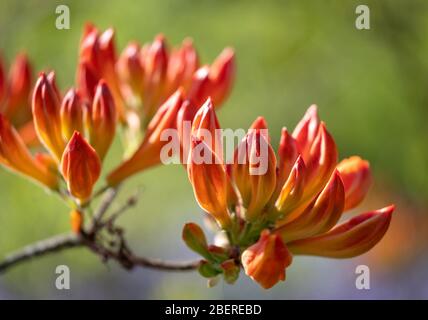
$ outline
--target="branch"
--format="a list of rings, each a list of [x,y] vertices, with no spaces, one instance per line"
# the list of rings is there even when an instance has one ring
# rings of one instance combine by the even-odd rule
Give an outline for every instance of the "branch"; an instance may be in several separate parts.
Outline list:
[[[46,255],[57,252],[67,249],[75,247],[82,246],[81,238],[73,234],[65,234],[59,235],[29,245],[7,256],[0,264],[0,274],[6,272],[8,269],[25,261],[30,260],[36,257]]]
[[[80,234],[61,234],[29,245],[9,255],[2,261],[0,261],[0,274],[4,273],[11,268],[19,264],[32,259],[76,247],[85,247],[102,258],[105,263],[109,260],[114,260],[126,269],[131,269],[135,267],[143,267],[166,271],[179,271],[196,270],[201,261],[191,261],[187,262],[179,261],[168,261],[159,259],[137,256],[133,254],[124,237],[122,229],[114,225],[117,218],[130,207],[134,206],[137,200],[137,195],[132,196],[115,212],[110,217],[103,219],[106,213],[117,196],[118,189],[108,189],[95,214],[87,231],[83,230]],[[104,229],[114,239],[110,241],[103,241],[101,234]]]
[[[23,262],[39,257],[62,251],[68,249],[78,247],[86,247],[101,257],[105,260],[112,259],[128,269],[130,269],[136,266],[168,271],[187,271],[194,270],[199,266],[199,261],[191,261],[187,262],[177,261],[170,261],[152,258],[135,256],[130,251],[126,253],[112,250],[100,245],[93,241],[83,236],[79,236],[74,234],[61,234],[29,245],[7,256],[4,260],[0,262],[0,274],[4,273],[13,267]]]

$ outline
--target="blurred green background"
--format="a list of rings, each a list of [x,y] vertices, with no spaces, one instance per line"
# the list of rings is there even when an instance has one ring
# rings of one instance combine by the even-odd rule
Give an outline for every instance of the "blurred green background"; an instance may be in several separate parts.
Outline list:
[[[206,288],[205,281],[195,273],[165,273],[147,270],[123,271],[113,263],[106,266],[84,249],[77,249],[37,260],[18,267],[0,277],[0,298],[300,298],[428,298],[428,284],[424,280],[428,264],[427,242],[428,154],[428,25],[428,2],[424,0],[363,1],[370,7],[370,30],[357,30],[355,9],[362,1],[217,1],[211,0],[183,1],[82,1],[2,0],[0,4],[0,52],[9,63],[17,53],[23,50],[27,52],[37,70],[55,69],[62,91],[73,85],[79,40],[85,21],[93,21],[99,28],[115,27],[119,51],[131,40],[151,41],[157,33],[164,33],[172,46],[188,36],[192,37],[203,62],[210,63],[225,46],[235,47],[238,66],[236,84],[232,94],[218,114],[223,127],[247,128],[256,116],[263,115],[269,123],[273,142],[277,146],[281,126],[292,129],[311,103],[318,104],[321,117],[336,139],[341,157],[357,154],[370,160],[376,183],[362,210],[395,202],[399,205],[390,236],[374,254],[345,261],[310,258],[297,258],[287,272],[288,280],[269,291],[262,290],[243,275],[235,286],[221,284],[212,289]],[[121,220],[136,251],[153,256],[175,259],[194,257],[180,241],[181,226],[188,221],[202,222],[202,217],[183,169],[180,165],[155,168],[132,178],[122,191],[117,206],[138,187],[141,191],[138,206],[128,212]],[[68,211],[61,201],[25,180],[1,169],[0,174],[0,256],[25,244],[69,229]],[[355,288],[355,267],[362,263],[370,265],[372,273],[371,291],[360,291]],[[55,290],[55,266],[65,264],[71,268],[71,291]],[[55,29],[55,7],[60,4],[69,5],[71,14],[71,30]],[[104,173],[120,160],[121,149],[117,141],[109,156]]]

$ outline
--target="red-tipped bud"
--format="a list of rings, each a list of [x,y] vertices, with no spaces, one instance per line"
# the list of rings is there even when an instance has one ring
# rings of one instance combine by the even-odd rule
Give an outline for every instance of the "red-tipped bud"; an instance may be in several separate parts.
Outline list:
[[[199,109],[194,118],[192,124],[191,135],[196,137],[202,140],[215,152],[217,156],[221,159],[223,158],[223,151],[221,130],[220,125],[210,98],[208,98],[204,105]]]
[[[166,85],[165,94],[167,95],[175,91],[179,86],[183,87],[184,91],[187,92],[191,84],[193,77],[194,72],[196,71],[199,66],[199,61],[197,53],[194,47],[191,39],[185,39],[183,42],[181,47],[172,51],[169,59],[167,72],[166,79]]]
[[[337,168],[339,172],[345,187],[345,211],[353,208],[357,206],[363,200],[369,189],[371,184],[372,179],[371,175],[370,166],[368,161],[364,160],[357,156],[354,156],[343,160],[338,164]]]
[[[16,58],[10,69],[7,108],[5,114],[15,125],[20,125],[28,121],[31,117],[30,96],[32,81],[32,75],[31,66],[26,55],[24,54],[19,54]]]
[[[100,175],[101,169],[101,162],[96,152],[82,136],[79,132],[75,131],[64,151],[61,162],[61,171],[64,178],[66,180],[68,189],[71,195],[80,200],[81,203],[84,203],[90,198],[93,187]]]
[[[145,87],[144,92],[144,107],[145,113],[149,119],[153,116],[161,103],[163,98],[163,88],[166,76],[168,61],[168,57],[167,46],[163,35],[158,35],[153,42],[147,49],[144,54]]]
[[[336,258],[351,258],[363,254],[369,250],[381,240],[388,228],[390,223],[394,206],[390,206],[379,210],[366,213],[355,217],[334,228],[330,231],[321,235],[305,239],[293,241],[288,244],[289,249],[294,254],[315,255]]]
[[[92,106],[88,114],[87,124],[90,138],[90,143],[96,151],[101,160],[104,158],[114,138],[116,126],[116,112],[114,100],[106,83],[102,79],[98,84]]]
[[[203,209],[214,217],[222,228],[227,229],[231,227],[231,219],[229,211],[230,202],[234,199],[230,199],[231,191],[233,188],[223,163],[209,147],[206,143],[194,137],[189,157],[188,171],[189,178],[192,184],[196,199],[201,207]]]
[[[121,55],[118,61],[117,68],[119,76],[122,82],[122,90],[129,104],[135,104],[142,103],[139,101],[134,101],[142,98],[141,96],[143,91],[144,85],[144,69],[140,58],[141,52],[139,45],[136,43],[130,43],[124,50]]]
[[[191,86],[189,90],[189,97],[195,105],[200,105],[205,101],[207,97],[211,97],[215,106],[218,107],[224,102],[230,92],[233,85],[235,73],[235,64],[234,53],[232,49],[226,47],[223,51],[210,67],[208,66],[203,66],[195,72]]]
[[[62,136],[61,128],[60,109],[60,99],[58,90],[55,84],[54,74],[52,73],[47,77],[43,72],[39,77],[34,90],[32,102],[32,109],[36,132],[40,140],[59,163],[64,149],[65,142]]]
[[[247,208],[245,218],[249,221],[253,221],[260,217],[265,206],[268,204],[276,186],[276,158],[273,149],[263,135],[259,132],[254,130],[247,134],[243,142],[238,147],[235,152],[234,158],[234,162],[232,166],[232,176],[244,202],[244,206]]]
[[[66,94],[63,99],[60,111],[61,123],[62,132],[64,137],[67,141],[70,140],[74,132],[77,131],[83,134],[84,132],[84,119],[85,107],[79,93],[74,89],[70,89]]]
[[[272,233],[265,229],[261,234],[260,238],[257,243],[251,246],[243,252],[241,259],[245,271],[248,276],[261,285],[264,289],[268,289],[275,285],[277,282],[285,280],[285,269],[292,263],[292,257],[290,253],[279,235]]]
[[[29,177],[53,189],[57,189],[58,182],[57,177],[45,166],[34,159],[27,148],[19,135],[2,114],[0,114],[0,163],[12,170]]]
[[[296,141],[288,132],[286,128],[282,128],[280,142],[278,150],[279,161],[278,166],[278,185],[282,185],[285,181],[289,175],[294,164],[299,155]]]
[[[296,140],[299,152],[303,157],[306,163],[308,160],[310,151],[315,139],[318,134],[320,122],[317,111],[317,105],[311,105],[306,112],[304,116],[297,125],[294,130],[292,136]]]
[[[305,238],[313,236],[329,231],[339,220],[343,212],[345,196],[343,184],[337,171],[335,171],[321,193],[317,197],[315,201],[310,205],[299,215],[278,229],[276,232],[281,234],[284,241],[288,242],[293,240]]]

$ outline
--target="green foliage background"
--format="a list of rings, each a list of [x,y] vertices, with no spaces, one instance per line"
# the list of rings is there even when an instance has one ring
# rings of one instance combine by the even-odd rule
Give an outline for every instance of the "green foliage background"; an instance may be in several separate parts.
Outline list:
[[[237,81],[232,95],[219,113],[223,127],[247,128],[257,115],[264,115],[269,124],[274,145],[278,143],[279,133],[282,125],[292,129],[310,104],[318,103],[321,116],[336,139],[341,157],[358,154],[370,160],[377,181],[381,181],[410,201],[424,205],[428,195],[428,129],[426,123],[428,109],[428,2],[423,0],[406,1],[402,0],[364,1],[371,9],[371,30],[362,32],[355,28],[355,8],[361,1],[216,1],[212,0],[122,1],[24,1],[2,0],[0,4],[0,50],[8,62],[22,49],[30,55],[36,70],[55,69],[62,89],[73,86],[79,41],[84,22],[91,21],[101,28],[112,26],[116,29],[118,48],[122,49],[130,40],[149,41],[159,32],[164,32],[171,44],[179,44],[184,37],[192,37],[203,62],[209,63],[227,45],[233,46],[236,50],[238,65]],[[313,288],[325,275],[327,262],[302,258],[288,274],[289,280],[270,291],[263,291],[245,278],[235,288],[224,285],[208,290],[201,278],[193,274],[169,274],[140,270],[130,273],[111,265],[108,269],[84,249],[77,249],[21,266],[0,278],[0,297],[49,298],[176,298],[257,297],[261,298],[332,297],[355,297],[344,283],[319,287],[315,295]],[[122,201],[138,186],[141,190],[140,202],[122,220],[135,248],[142,253],[171,258],[192,258],[180,240],[181,226],[188,221],[202,221],[201,216],[182,166],[160,167],[132,178],[121,194]],[[0,255],[30,242],[69,229],[67,208],[57,199],[26,180],[0,170]],[[72,270],[72,290],[63,293],[54,289],[55,267],[59,264],[68,264]],[[71,30],[55,29],[55,9],[58,4],[68,4],[71,12]],[[119,161],[121,150],[117,141],[109,156],[105,168],[110,168]],[[384,297],[388,294],[381,290],[374,292],[374,297]],[[341,271],[346,269],[344,262],[333,262]],[[401,283],[395,277],[387,281]]]

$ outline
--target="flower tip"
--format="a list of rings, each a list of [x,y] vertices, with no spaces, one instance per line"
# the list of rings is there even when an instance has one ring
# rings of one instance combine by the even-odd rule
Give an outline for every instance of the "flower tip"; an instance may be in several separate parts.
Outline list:
[[[258,117],[257,117],[255,121],[254,121],[250,127],[250,129],[256,129],[257,131],[261,129],[267,129],[268,127],[267,121],[266,121],[264,117],[260,116]]]

